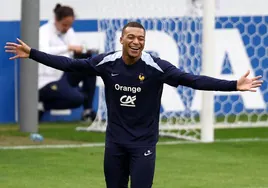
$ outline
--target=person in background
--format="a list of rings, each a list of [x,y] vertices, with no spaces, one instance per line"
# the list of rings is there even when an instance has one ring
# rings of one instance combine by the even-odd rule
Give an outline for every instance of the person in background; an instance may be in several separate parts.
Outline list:
[[[96,115],[96,114],[93,110],[92,106],[96,83],[96,76],[66,72],[64,72],[39,64],[39,71],[39,120],[42,120],[42,117],[45,111],[53,109],[64,109],[77,108],[83,105],[84,110],[80,118],[84,121],[93,121]],[[71,58],[89,58],[94,55],[91,50],[84,49],[78,40],[72,25],[75,19],[75,16],[73,8],[57,4],[54,10],[55,18],[40,27],[39,32],[39,50],[55,55],[60,55]]]

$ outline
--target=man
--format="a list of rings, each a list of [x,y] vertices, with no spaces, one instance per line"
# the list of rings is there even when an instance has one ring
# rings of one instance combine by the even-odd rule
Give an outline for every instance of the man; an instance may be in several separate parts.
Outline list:
[[[262,82],[259,76],[248,79],[249,71],[237,81],[232,81],[222,80],[205,76],[199,76],[186,73],[178,69],[170,63],[164,60],[155,57],[143,51],[145,43],[145,30],[143,26],[136,22],[130,22],[124,26],[120,40],[122,46],[122,51],[108,53],[99,55],[91,59],[77,60],[51,55],[32,49],[19,39],[20,44],[12,43],[7,43],[6,52],[17,54],[9,59],[24,58],[29,58],[57,69],[68,71],[81,72],[81,74],[92,74],[101,76],[105,85],[105,91],[108,114],[108,124],[106,134],[106,141],[104,161],[104,169],[107,188],[127,188],[130,175],[131,180],[131,188],[148,188],[152,187],[154,174],[156,151],[156,144],[158,140],[158,132],[160,101],[164,82],[175,87],[182,85],[196,89],[222,91],[256,91],[256,88],[261,86]]]
[[[54,69],[44,65],[40,64],[39,69],[39,120],[42,120],[42,116],[45,111],[53,109],[68,109],[77,108],[83,105],[83,112],[80,118],[85,121],[93,121],[96,115],[92,108],[93,104],[93,100],[96,84],[96,76],[91,76],[74,73],[64,72]],[[49,21],[40,27],[39,32],[39,50],[50,54],[79,58],[84,56],[91,57],[92,53],[86,53],[87,49],[84,49],[78,40],[75,32],[72,26],[75,19],[75,16],[73,8],[57,4],[54,9],[54,19]],[[78,87],[81,81],[83,87]]]

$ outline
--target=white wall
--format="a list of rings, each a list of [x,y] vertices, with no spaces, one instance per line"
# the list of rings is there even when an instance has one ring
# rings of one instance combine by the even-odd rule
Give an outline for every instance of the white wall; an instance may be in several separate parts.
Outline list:
[[[53,13],[52,11],[56,3],[60,3],[71,6],[75,9],[78,19],[85,19],[108,18],[125,18],[133,16],[136,17],[175,17],[185,15],[188,10],[190,0],[118,0],[99,0],[95,1],[83,0],[40,0],[40,19],[48,19],[52,17]],[[217,0],[217,15],[222,16],[256,15],[267,15],[268,13],[267,9],[268,5],[268,0]],[[16,20],[20,19],[21,9],[20,11],[21,4],[21,0],[5,0],[1,2],[0,11],[0,20]]]

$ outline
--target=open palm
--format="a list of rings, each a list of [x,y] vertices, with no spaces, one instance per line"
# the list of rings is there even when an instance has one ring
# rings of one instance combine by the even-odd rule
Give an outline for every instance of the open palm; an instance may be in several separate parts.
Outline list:
[[[264,80],[259,80],[263,77],[262,76],[258,76],[251,78],[246,77],[249,75],[250,71],[246,71],[248,72],[240,78],[237,82],[237,90],[242,91],[247,91],[256,92],[256,89],[262,85],[263,81]]]
[[[19,58],[27,58],[29,57],[31,48],[25,43],[22,40],[18,39],[17,39],[19,42],[19,44],[11,42],[7,42],[5,48],[6,49],[5,52],[11,53],[15,54],[15,56],[8,58],[11,60]]]

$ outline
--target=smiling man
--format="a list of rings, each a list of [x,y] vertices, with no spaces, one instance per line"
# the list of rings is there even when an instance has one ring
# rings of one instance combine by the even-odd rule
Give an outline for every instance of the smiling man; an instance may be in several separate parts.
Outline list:
[[[133,64],[138,61],[142,54],[141,54],[145,44],[145,31],[144,27],[140,24],[139,23],[131,22],[123,27],[122,32],[120,39],[120,43],[122,44],[123,48],[123,55],[122,55],[125,62],[129,65]]]
[[[108,114],[108,122],[106,134],[106,141],[104,161],[104,169],[107,188],[127,188],[129,179],[131,177],[131,188],[148,188],[152,187],[154,174],[156,151],[156,144],[158,140],[159,115],[161,98],[164,83],[168,84],[175,87],[182,85],[201,90],[222,91],[255,91],[262,83],[261,76],[251,78],[247,78],[249,71],[238,80],[228,81],[205,76],[189,74],[180,70],[167,61],[155,57],[143,51],[145,43],[145,29],[139,22],[130,22],[124,26],[120,40],[122,47],[122,51],[113,52],[99,55],[91,59],[72,59],[60,56],[50,55],[31,48],[19,39],[20,44],[8,42],[5,47],[7,52],[16,54],[9,59],[24,58],[30,58],[36,61],[51,67],[65,71],[76,72],[80,72],[81,74],[98,75],[103,79],[105,86],[105,92]]]

